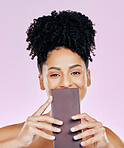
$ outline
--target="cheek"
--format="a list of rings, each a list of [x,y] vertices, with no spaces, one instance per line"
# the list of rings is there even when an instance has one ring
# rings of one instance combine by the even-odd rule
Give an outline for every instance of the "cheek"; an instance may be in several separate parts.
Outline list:
[[[87,79],[85,75],[86,74],[82,75],[79,79],[75,79],[75,84],[79,89],[79,95],[81,101],[82,99],[82,97],[83,99],[86,93],[87,85]]]
[[[48,90],[48,94],[51,95],[50,92],[51,89],[57,89],[57,87],[58,87],[60,82],[58,81],[60,80],[48,80],[48,88],[47,86]]]
[[[78,79],[73,82],[80,88],[85,87],[85,83],[84,79],[79,79],[78,81]]]
[[[86,86],[86,79],[85,74],[82,74],[80,77],[73,79],[73,81],[81,90],[81,88],[85,88]]]
[[[51,89],[55,89],[59,86],[60,80],[58,79],[48,79],[48,89],[50,90]]]
[[[81,75],[83,76],[77,78],[76,76],[74,79],[74,76],[71,80],[73,81],[73,84],[79,88],[79,95],[81,100],[82,96],[83,98],[86,92],[87,84],[87,80],[85,74]],[[49,94],[50,96],[50,91],[51,89],[55,89],[59,87],[60,86],[61,80],[59,79],[49,79],[47,76],[47,91]]]

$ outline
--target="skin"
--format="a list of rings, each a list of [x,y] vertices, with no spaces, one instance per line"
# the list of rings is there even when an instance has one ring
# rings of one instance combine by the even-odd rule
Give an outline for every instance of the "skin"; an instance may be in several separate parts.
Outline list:
[[[87,89],[91,84],[91,81],[90,70],[86,68],[85,64],[82,58],[76,53],[75,53],[68,49],[61,47],[60,50],[54,50],[50,53],[46,62],[43,66],[43,70],[41,75],[39,75],[40,85],[42,90],[46,90],[46,91],[49,97],[50,95],[50,89],[65,88],[78,88],[79,90],[79,97],[81,102],[84,99]],[[106,135],[106,130],[101,123],[96,120],[85,113],[73,116],[76,118],[72,118],[73,120],[80,119],[81,119],[81,124],[69,129],[73,132],[80,130],[82,130],[82,134],[80,134],[74,137],[75,140],[83,138],[83,142],[80,144],[83,146],[87,146],[92,145],[98,147],[114,147],[109,141]]]
[[[46,90],[48,95],[51,96],[50,91],[51,89],[68,88],[78,88],[79,90],[79,94],[80,102],[84,98],[88,87],[91,85],[91,81],[90,70],[86,68],[85,64],[81,57],[76,53],[75,53],[68,49],[62,48],[59,50],[55,50],[50,53],[49,57],[46,62],[43,66],[43,70],[42,75],[39,75],[39,77],[41,89]],[[75,115],[73,119],[81,119],[81,124],[71,128],[70,130],[73,132],[80,130],[82,130],[82,134],[77,135],[73,138],[76,140],[82,138],[86,138],[88,135],[88,139],[83,141],[81,144],[82,146],[86,146],[91,144],[104,147],[108,145],[108,140],[106,136],[105,129],[100,122],[98,122],[87,114],[78,114],[80,115]],[[93,133],[95,135],[96,133],[96,136],[92,137]]]
[[[58,50],[54,50],[50,52],[46,62],[43,65],[42,74],[39,74],[39,80],[41,89],[46,91],[49,98],[33,115],[27,118],[26,122],[12,127],[4,128],[0,130],[2,137],[0,136],[1,141],[0,146],[2,148],[11,147],[16,148],[20,148],[24,147],[33,148],[38,147],[53,148],[53,141],[55,138],[52,133],[55,132],[61,132],[61,129],[52,126],[52,123],[59,125],[62,125],[63,123],[57,119],[51,118],[51,112],[44,114],[44,112],[51,103],[52,101],[52,97],[50,93],[50,89],[63,88],[79,88],[79,93],[80,101],[84,99],[87,89],[91,84],[90,70],[86,68],[85,64],[79,55],[75,53],[68,49],[62,47]],[[82,130],[82,133],[78,135],[73,139],[82,139],[83,143],[80,144],[86,148],[93,148],[91,147],[98,148],[123,148],[124,144],[121,141],[112,131],[107,128],[103,127],[102,123],[98,122],[98,121],[85,113],[81,113],[83,114],[74,115],[73,120],[81,119],[81,124],[71,128],[71,132]],[[7,130],[9,134],[4,134]],[[13,132],[14,130],[15,128],[15,132]],[[4,140],[2,139],[4,136]]]
[[[55,50],[50,53],[48,58],[45,64],[43,64],[43,70],[42,75],[39,75],[40,85],[42,90],[46,90],[48,96],[52,95],[50,94],[50,90],[52,89],[65,88],[79,88],[79,97],[81,101],[84,97],[86,93],[87,87],[91,85],[90,71],[88,68],[87,70],[84,62],[78,54],[72,52],[71,50],[67,49],[61,47],[60,50]]]

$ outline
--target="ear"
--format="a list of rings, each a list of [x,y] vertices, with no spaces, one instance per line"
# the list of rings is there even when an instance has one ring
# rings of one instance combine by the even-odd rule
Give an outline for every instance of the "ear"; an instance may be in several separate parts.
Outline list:
[[[91,78],[90,71],[91,70],[87,69],[87,86],[89,87],[91,84]]]
[[[41,90],[45,90],[45,89],[42,76],[40,73],[38,77],[39,77],[40,86]]]

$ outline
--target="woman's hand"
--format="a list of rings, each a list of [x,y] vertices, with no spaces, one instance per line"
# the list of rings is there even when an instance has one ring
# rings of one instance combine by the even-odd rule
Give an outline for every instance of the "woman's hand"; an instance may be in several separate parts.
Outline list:
[[[42,137],[49,140],[54,140],[55,138],[55,137],[44,132],[46,131],[46,130],[54,132],[59,132],[62,130],[59,128],[54,127],[53,128],[52,123],[59,125],[62,125],[63,123],[63,122],[51,117],[46,115],[42,115],[43,113],[51,103],[52,101],[52,96],[50,96],[50,97],[36,112],[31,116],[27,118],[27,120],[24,125],[22,129],[16,139],[18,140],[18,141],[21,145],[21,147],[26,147],[30,145],[32,143],[39,139],[39,137]]]
[[[82,130],[82,133],[74,136],[73,138],[76,139],[74,140],[81,139],[82,137],[83,141],[82,143],[81,141],[81,145],[84,146],[93,145],[97,147],[98,148],[107,148],[109,142],[107,137],[106,134],[105,128],[102,125],[102,123],[97,121],[85,113],[81,113],[83,114],[78,114],[72,117],[73,120],[81,119],[81,124],[78,125],[72,128],[71,129],[72,132],[79,131],[77,130]]]

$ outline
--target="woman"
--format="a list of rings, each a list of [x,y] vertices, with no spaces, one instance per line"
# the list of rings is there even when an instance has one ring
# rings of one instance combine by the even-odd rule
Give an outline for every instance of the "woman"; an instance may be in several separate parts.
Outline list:
[[[95,44],[94,40],[95,32],[91,20],[87,17],[78,12],[70,11],[62,11],[58,13],[56,11],[52,11],[51,16],[44,16],[34,20],[27,32],[27,41],[29,44],[27,49],[31,50],[30,55],[32,59],[37,55],[37,61],[39,72],[39,76],[40,86],[42,90],[46,90],[47,94],[49,98],[32,116],[28,117],[25,123],[21,123],[16,125],[13,125],[0,129],[0,147],[3,148],[9,147],[14,148],[26,147],[31,148],[53,148],[53,140],[56,138],[53,136],[53,132],[61,132],[61,129],[52,126],[52,123],[59,125],[63,125],[63,121],[58,120],[51,117],[51,111],[47,114],[43,114],[46,109],[52,102],[52,97],[50,93],[50,89],[63,88],[79,88],[79,97],[81,101],[85,96],[87,88],[91,85],[90,71],[88,68],[89,59],[92,62],[91,53],[94,55]],[[117,135],[115,134],[109,129],[105,127],[99,122],[85,113],[75,115],[71,118],[74,120],[81,119],[81,124],[71,128],[70,131],[74,132],[82,129],[82,133],[74,136],[74,140],[82,139],[81,145],[86,148],[120,148],[124,147],[124,145]]]

